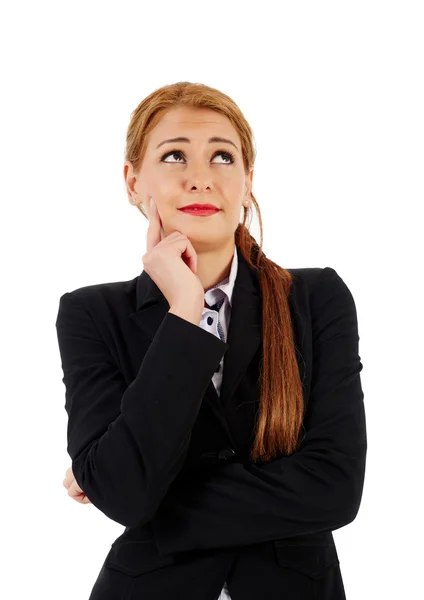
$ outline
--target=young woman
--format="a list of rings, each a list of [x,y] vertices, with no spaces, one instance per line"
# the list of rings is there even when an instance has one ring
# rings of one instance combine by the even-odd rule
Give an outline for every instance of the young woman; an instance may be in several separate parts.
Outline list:
[[[84,286],[61,296],[56,324],[63,369],[68,418],[68,452],[73,462],[64,482],[70,497],[95,506],[109,518],[125,526],[125,531],[113,542],[90,595],[90,600],[126,599],[253,600],[260,598],[294,600],[344,600],[345,592],[332,531],[351,523],[357,515],[363,491],[367,444],[356,309],[351,292],[333,267],[282,268],[262,253],[262,221],[251,187],[255,157],[252,130],[237,105],[227,95],[206,85],[182,82],[156,89],[133,111],[127,134],[124,177],[129,200],[149,221],[142,273],[132,280]],[[259,246],[245,224],[254,206],[260,222],[261,242]]]

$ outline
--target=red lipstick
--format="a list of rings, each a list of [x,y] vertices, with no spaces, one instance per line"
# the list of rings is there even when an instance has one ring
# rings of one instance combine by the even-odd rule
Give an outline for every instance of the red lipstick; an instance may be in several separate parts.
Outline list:
[[[185,206],[179,209],[180,211],[191,215],[202,216],[208,216],[219,213],[221,209],[211,204],[200,204],[196,203],[189,205]]]

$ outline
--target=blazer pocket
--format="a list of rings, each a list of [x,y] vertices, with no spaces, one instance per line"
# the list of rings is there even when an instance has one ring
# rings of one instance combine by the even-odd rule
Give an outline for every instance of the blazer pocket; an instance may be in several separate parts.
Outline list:
[[[301,536],[274,540],[274,549],[277,563],[281,566],[297,571],[313,579],[318,579],[325,576],[329,569],[339,564],[337,552],[331,532],[327,532],[318,536]]]
[[[155,570],[164,566],[174,564],[175,560],[173,555],[161,555],[158,550],[155,544],[152,540],[146,540],[144,541],[126,541],[113,544],[105,560],[105,566],[122,572],[134,577],[146,572]]]

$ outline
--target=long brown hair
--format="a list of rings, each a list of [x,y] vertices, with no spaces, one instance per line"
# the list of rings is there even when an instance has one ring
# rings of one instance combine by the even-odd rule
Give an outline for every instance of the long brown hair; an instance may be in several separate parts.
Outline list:
[[[304,409],[303,392],[295,353],[294,338],[288,299],[292,281],[292,274],[265,256],[262,250],[262,222],[259,206],[252,192],[252,201],[258,216],[260,227],[260,246],[252,236],[246,223],[250,208],[244,207],[243,222],[239,224],[235,232],[235,241],[249,265],[257,272],[262,294],[262,350],[263,358],[260,364],[260,408],[256,424],[255,437],[249,460],[267,462],[284,454],[290,454],[299,448]],[[199,83],[178,82],[157,89],[144,99],[132,113],[126,136],[125,159],[133,164],[134,171],[138,172],[143,160],[147,144],[147,136],[168,110],[183,106],[212,109],[226,116],[240,135],[245,174],[249,173],[254,164],[256,153],[254,148],[252,131],[242,112],[233,100],[221,91]],[[147,218],[143,210],[137,205],[142,214]]]

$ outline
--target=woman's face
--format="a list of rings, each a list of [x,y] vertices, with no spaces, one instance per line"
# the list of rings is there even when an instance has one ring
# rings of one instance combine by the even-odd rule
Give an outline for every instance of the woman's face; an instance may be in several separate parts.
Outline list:
[[[149,135],[147,149],[139,172],[135,174],[129,161],[125,163],[124,171],[129,199],[136,195],[137,203],[142,203],[146,214],[150,214],[149,197],[153,197],[162,221],[163,228],[166,235],[178,230],[188,236],[192,243],[205,249],[216,247],[234,239],[234,233],[240,221],[241,209],[251,205],[251,189],[253,168],[247,176],[244,169],[239,135],[227,117],[211,109],[181,107],[168,111]],[[191,215],[178,210],[182,206],[196,202],[215,204],[221,211],[205,218]],[[213,137],[219,137],[230,141],[208,141]],[[189,139],[171,142],[165,140],[182,137]]]

